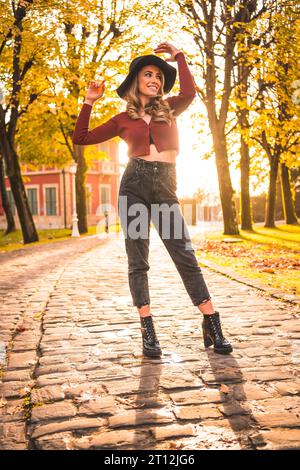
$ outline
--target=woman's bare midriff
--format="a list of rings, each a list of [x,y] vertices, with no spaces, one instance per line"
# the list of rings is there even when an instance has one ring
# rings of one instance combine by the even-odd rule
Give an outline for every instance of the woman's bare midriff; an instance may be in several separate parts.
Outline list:
[[[139,156],[136,158],[146,159],[144,160],[153,161],[159,161],[163,162],[176,163],[177,150],[173,149],[167,150],[160,152],[157,151],[155,144],[150,144],[150,153],[149,155]],[[145,116],[141,116],[145,121],[145,122],[149,125],[151,118],[151,116],[147,114],[143,115]]]
[[[143,159],[150,161],[159,161],[163,162],[176,163],[177,150],[167,150],[160,152],[158,152],[154,144],[150,144],[150,153],[149,155],[139,156],[136,158]]]

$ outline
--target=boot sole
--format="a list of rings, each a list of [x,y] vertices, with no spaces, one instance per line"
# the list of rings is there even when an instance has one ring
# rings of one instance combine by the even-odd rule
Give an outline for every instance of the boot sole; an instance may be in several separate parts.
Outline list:
[[[151,352],[143,350],[143,354],[148,357],[160,357],[162,354],[162,352]]]
[[[228,354],[232,352],[233,352],[233,350],[232,346],[231,346],[226,349],[219,349],[214,347],[214,352],[220,354]],[[209,336],[208,336],[203,333],[203,339],[205,348],[208,348],[213,345],[213,342]]]
[[[220,354],[228,354],[234,351],[233,350],[232,348],[224,349],[218,349],[214,348],[214,352]],[[212,343],[207,344],[209,343],[205,344],[205,348],[209,348],[209,347],[214,344]]]
[[[233,348],[223,349],[218,349],[214,348],[214,352],[220,354],[226,355],[227,354],[231,354],[229,353],[233,352]]]

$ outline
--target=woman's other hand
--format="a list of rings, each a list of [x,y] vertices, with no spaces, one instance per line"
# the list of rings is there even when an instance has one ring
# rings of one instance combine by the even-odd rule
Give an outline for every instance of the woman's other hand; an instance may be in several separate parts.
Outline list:
[[[170,57],[164,60],[172,62],[176,60],[175,57],[175,55],[181,50],[179,50],[174,46],[167,42],[162,42],[164,43],[160,43],[154,50],[155,53],[169,53],[170,55]]]
[[[85,97],[85,103],[92,104],[96,101],[103,96],[104,91],[105,87],[105,80],[100,81],[102,82],[94,81],[89,82],[89,86]]]

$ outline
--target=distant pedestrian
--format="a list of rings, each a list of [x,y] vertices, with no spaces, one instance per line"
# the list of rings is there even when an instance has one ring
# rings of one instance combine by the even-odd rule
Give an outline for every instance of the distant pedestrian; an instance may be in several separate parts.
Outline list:
[[[107,233],[108,235],[109,231],[109,215],[107,211],[104,212],[105,220],[105,233]]]

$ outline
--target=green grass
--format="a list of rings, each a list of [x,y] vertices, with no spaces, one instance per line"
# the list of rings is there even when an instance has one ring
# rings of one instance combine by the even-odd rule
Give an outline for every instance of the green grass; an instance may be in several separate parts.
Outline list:
[[[300,226],[281,225],[271,229],[259,226],[259,227],[254,226],[254,232],[240,230],[240,235],[233,236],[223,235],[222,231],[216,232],[208,232],[204,235],[198,235],[193,238],[194,243],[200,247],[196,251],[198,256],[202,258],[229,269],[242,276],[257,281],[266,287],[271,287],[287,293],[300,296]],[[234,238],[239,241],[235,243],[220,244],[224,238]],[[274,272],[266,272],[262,269],[272,269]],[[298,261],[298,267],[291,264]]]
[[[45,230],[38,230],[39,241],[32,243],[24,245],[23,242],[23,238],[21,230],[9,233],[8,235],[4,235],[4,231],[0,229],[0,252],[6,251],[10,251],[26,247],[38,245],[51,241],[56,241],[65,239],[69,239],[71,235],[71,229],[47,229]]]
[[[279,246],[300,250],[300,226],[292,225],[294,226],[286,225],[279,225],[275,228],[267,228],[259,226],[259,227],[254,226],[254,232],[250,231],[240,230],[240,235],[223,235],[222,231],[216,232],[205,232],[205,239],[217,240],[221,240],[225,238],[235,238],[241,241],[249,242],[250,247],[253,242],[269,246]]]
[[[70,239],[72,231],[71,229],[47,229],[43,230],[38,230],[39,241],[23,245],[23,238],[21,230],[18,230],[7,235],[4,235],[4,230],[0,230],[0,252],[6,252],[16,250],[22,248],[27,248],[46,243],[53,242]],[[99,233],[104,232],[104,225],[97,229],[97,226],[89,226],[88,229],[88,233],[80,235],[82,237]],[[110,232],[115,232],[119,228],[115,225],[110,225]]]

